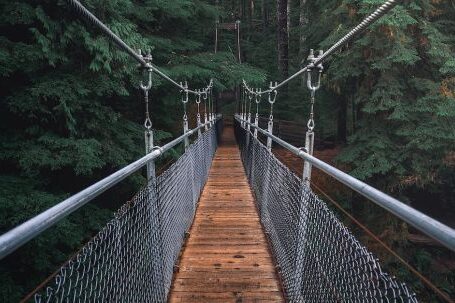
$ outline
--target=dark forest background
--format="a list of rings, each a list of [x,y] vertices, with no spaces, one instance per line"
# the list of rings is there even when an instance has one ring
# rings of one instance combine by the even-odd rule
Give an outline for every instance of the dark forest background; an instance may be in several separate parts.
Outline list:
[[[134,62],[88,24],[76,16],[65,1],[0,1],[0,233],[4,232],[143,155],[143,101],[138,89],[141,73]],[[455,227],[455,1],[416,0],[405,1],[369,29],[357,42],[348,44],[326,64],[321,87],[316,100],[316,135],[320,141],[333,142],[339,151],[333,161],[352,175],[392,195],[451,226]],[[151,51],[155,64],[177,81],[188,80],[191,88],[205,87],[210,78],[215,78],[215,92],[234,92],[244,78],[250,85],[267,88],[269,81],[281,81],[304,65],[310,48],[326,49],[381,4],[383,0],[242,0],[220,1],[176,0],[85,0],[81,2],[133,48]],[[138,173],[0,262],[0,302],[16,302],[52,273],[100,229],[122,203],[131,197],[144,182],[143,176]],[[389,245],[451,297],[455,297],[455,256],[385,212],[349,192],[331,188],[343,206],[379,235]],[[179,90],[155,76],[151,96],[152,116],[158,144],[181,133],[182,109]],[[305,124],[307,119],[309,94],[303,79],[297,79],[279,93],[274,111],[276,119]],[[437,302],[438,298],[395,260],[347,221],[361,241],[379,256],[386,269],[410,284],[422,302]],[[241,21],[241,64],[237,61],[235,32],[221,31],[218,52],[214,53],[215,20],[222,22]],[[219,100],[219,109],[227,116],[235,111],[237,103]],[[177,149],[159,162],[161,166],[178,156],[181,150]],[[265,116],[269,108],[263,105],[260,110]]]

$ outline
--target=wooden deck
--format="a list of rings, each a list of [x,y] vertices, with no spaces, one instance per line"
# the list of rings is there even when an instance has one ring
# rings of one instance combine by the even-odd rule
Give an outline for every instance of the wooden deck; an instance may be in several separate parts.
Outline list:
[[[238,148],[235,142],[232,128],[225,128],[221,145],[217,150],[207,183],[202,194],[194,223],[190,231],[190,235],[182,254],[179,271],[175,277],[168,302],[284,302],[282,294],[266,239],[262,230],[254,200],[243,169]]]

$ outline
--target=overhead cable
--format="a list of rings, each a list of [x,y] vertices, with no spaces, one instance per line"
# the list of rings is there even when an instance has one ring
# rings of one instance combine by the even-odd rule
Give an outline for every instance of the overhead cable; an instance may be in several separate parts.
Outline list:
[[[79,15],[83,17],[98,28],[104,34],[118,47],[129,55],[139,63],[143,67],[147,69],[151,69],[157,74],[183,91],[186,91],[192,94],[197,95],[201,93],[189,89],[183,86],[171,78],[154,65],[146,61],[143,56],[142,56],[134,50],[128,45],[108,27],[102,22],[93,14],[77,0],[66,0],[74,9]]]
[[[260,91],[256,91],[248,87],[244,81],[244,83],[249,93],[254,95],[257,94],[262,95],[278,89],[280,88],[303,73],[308,71],[315,67],[324,62],[344,45],[351,41],[361,33],[369,27],[380,18],[392,10],[396,5],[403,0],[388,0],[378,8],[374,12],[368,16],[359,24],[350,31],[329,48],[329,49],[313,60],[309,64],[278,84],[270,87],[266,90]]]

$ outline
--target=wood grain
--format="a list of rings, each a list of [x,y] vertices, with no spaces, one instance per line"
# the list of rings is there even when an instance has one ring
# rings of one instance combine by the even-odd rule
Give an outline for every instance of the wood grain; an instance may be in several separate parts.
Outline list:
[[[246,178],[235,141],[232,128],[226,128],[223,134],[222,143],[217,151],[209,174],[209,178],[201,197],[194,222],[180,260],[179,270],[176,274],[169,297],[169,302],[284,302],[282,294],[266,239],[261,226],[251,191]]]

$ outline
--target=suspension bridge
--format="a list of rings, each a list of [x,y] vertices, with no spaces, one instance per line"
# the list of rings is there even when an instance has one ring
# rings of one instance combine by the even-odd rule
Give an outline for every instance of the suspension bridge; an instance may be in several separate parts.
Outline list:
[[[313,156],[315,122],[312,108],[308,119],[305,147],[299,149],[273,134],[273,108],[280,88],[306,72],[312,107],[320,84],[324,61],[394,7],[400,1],[389,0],[326,51],[310,54],[308,65],[281,83],[271,83],[267,89],[251,88],[244,80],[239,101],[239,112],[234,115],[234,127],[223,127],[223,117],[214,111],[213,80],[203,89],[189,89],[188,84],[173,80],[152,63],[152,55],[134,51],[77,0],[67,0],[77,13],[86,19],[141,65],[147,75],[147,82],[139,84],[144,94],[145,112],[144,132],[146,155],[67,199],[0,236],[0,259],[4,258],[104,192],[134,173],[146,167],[147,184],[129,201],[120,208],[109,223],[51,276],[24,298],[24,302],[332,302],[419,302],[410,286],[382,270],[379,260],[364,247],[311,188],[311,170],[315,167],[378,205],[451,250],[455,252],[455,230],[322,161]],[[155,146],[148,99],[154,73],[180,89],[184,111],[182,136],[162,146]],[[276,158],[272,151],[272,144],[278,144],[304,161],[303,176],[299,177]],[[180,143],[186,148],[184,154],[164,172],[156,175],[154,161]],[[264,95],[271,107],[266,130],[259,127],[258,107]],[[190,95],[194,96],[198,111],[195,128],[190,128],[186,108]],[[452,302],[449,297],[420,274],[421,280],[445,301]],[[419,274],[410,264],[405,264],[412,272]],[[260,135],[267,140],[263,143],[259,139]],[[256,114],[251,112],[255,104]]]

